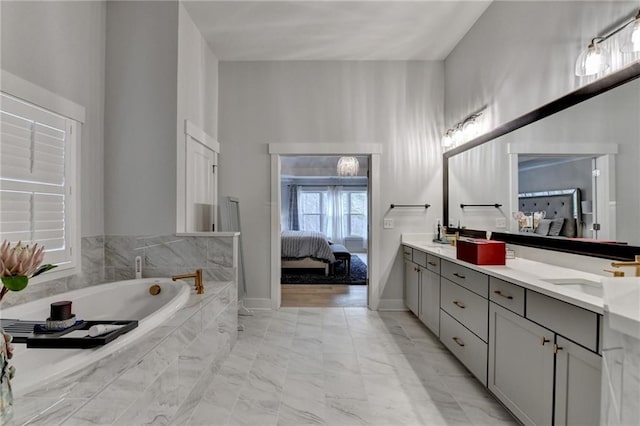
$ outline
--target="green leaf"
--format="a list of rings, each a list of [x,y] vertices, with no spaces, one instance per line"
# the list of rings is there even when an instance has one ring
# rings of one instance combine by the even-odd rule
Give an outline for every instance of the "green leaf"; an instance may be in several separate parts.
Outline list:
[[[58,266],[57,265],[47,264],[40,266],[36,272],[32,275],[32,278],[37,276],[54,268]]]
[[[24,276],[13,276],[9,277],[2,277],[1,280],[5,287],[12,291],[20,291],[24,289],[28,284],[28,277]]]

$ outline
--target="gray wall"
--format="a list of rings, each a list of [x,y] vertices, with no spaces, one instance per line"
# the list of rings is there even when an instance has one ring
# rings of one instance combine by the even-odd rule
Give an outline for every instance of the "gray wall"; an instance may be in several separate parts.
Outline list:
[[[1,53],[0,62],[2,69],[84,106],[86,110],[86,121],[82,128],[81,153],[81,237],[98,236],[104,233],[103,151],[104,131],[104,84],[106,7],[104,2],[93,1],[77,2],[47,2],[1,1],[0,5],[1,23],[0,27]]]
[[[386,214],[395,219],[395,229],[382,231],[382,223],[371,224],[382,232],[381,268],[382,299],[402,299],[402,264],[399,247],[401,233],[431,230],[441,211],[441,154],[439,146],[439,130],[442,126],[443,86],[443,62],[332,62],[316,61],[312,62],[220,62],[220,142],[222,151],[220,169],[220,194],[239,196],[242,204],[245,264],[250,266],[247,270],[247,298],[270,298],[270,160],[267,150],[267,143],[379,143],[383,145],[381,160],[381,204]],[[433,204],[427,212],[386,212],[390,203],[426,203]]]
[[[446,83],[445,94],[445,125],[451,126],[481,106],[488,105],[488,110],[484,118],[487,130],[493,128],[563,95],[597,77],[580,78],[574,75],[575,59],[592,38],[606,32],[614,24],[638,10],[638,2],[608,1],[589,2],[575,1],[541,1],[525,2],[495,1],[485,12],[447,58],[445,62]]]
[[[176,139],[177,95],[178,21],[178,4],[174,2],[109,2],[107,4],[105,136],[105,235],[162,235],[175,232],[176,206]]]
[[[581,191],[581,200],[592,200],[592,158],[582,158],[560,163],[556,162],[550,163],[543,167],[529,168],[519,168],[519,192],[527,192],[560,189],[579,188]]]

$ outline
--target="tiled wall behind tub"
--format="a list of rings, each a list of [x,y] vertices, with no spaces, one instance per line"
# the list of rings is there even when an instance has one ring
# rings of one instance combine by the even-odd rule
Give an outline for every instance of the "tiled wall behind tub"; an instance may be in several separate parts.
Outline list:
[[[0,308],[6,308],[68,291],[103,283],[105,281],[104,244],[104,236],[81,237],[81,265],[82,273],[63,278],[35,284],[30,284],[23,290],[19,292],[9,292],[2,301]]]
[[[213,236],[209,237],[202,237],[166,235],[168,236],[105,236],[105,280],[110,281],[117,281],[135,278],[135,256],[142,256],[142,277],[166,277],[177,274],[191,273],[200,267],[203,271],[204,281],[230,281],[235,279],[235,272],[233,263],[234,243],[234,237]]]

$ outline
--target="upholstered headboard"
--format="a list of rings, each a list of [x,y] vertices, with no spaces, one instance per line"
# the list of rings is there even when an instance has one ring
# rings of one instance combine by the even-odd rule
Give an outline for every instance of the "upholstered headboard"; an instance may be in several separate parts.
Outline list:
[[[576,188],[569,189],[529,192],[519,194],[519,210],[523,212],[529,212],[546,211],[545,219],[564,218],[565,220],[559,235],[570,238],[578,237],[582,237],[581,214],[580,208],[581,204],[580,190]]]

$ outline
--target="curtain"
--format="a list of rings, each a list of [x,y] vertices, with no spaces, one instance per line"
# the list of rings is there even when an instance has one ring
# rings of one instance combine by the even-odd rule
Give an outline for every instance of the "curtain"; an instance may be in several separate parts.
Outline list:
[[[288,230],[300,230],[299,220],[298,197],[298,185],[292,184],[289,187],[289,194],[288,217]]]
[[[333,242],[337,244],[343,244],[345,235],[347,231],[347,225],[344,219],[343,214],[344,209],[342,196],[343,190],[343,186],[333,186],[328,188],[327,194],[328,194],[325,212],[326,223],[324,227],[326,230],[327,237]]]

